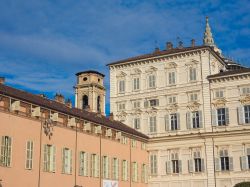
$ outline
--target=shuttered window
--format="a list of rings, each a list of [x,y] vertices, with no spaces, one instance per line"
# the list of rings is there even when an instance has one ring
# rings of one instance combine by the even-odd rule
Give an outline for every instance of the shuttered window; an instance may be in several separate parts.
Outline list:
[[[135,91],[140,89],[140,81],[139,77],[135,77],[133,80],[133,90]]]
[[[51,145],[47,144],[45,145],[44,146],[44,157],[43,164],[44,162],[43,166],[45,167],[43,167],[44,171],[49,172],[55,172],[56,160],[56,149],[54,145]]]
[[[123,181],[127,181],[128,179],[128,161],[126,160],[122,160],[122,179]]]
[[[119,89],[118,88],[119,93],[124,93],[125,91],[125,80],[119,80],[118,83],[118,87]]]
[[[155,88],[156,86],[156,79],[155,75],[149,75],[148,79],[149,83],[148,81],[149,85],[148,83],[149,88]]]
[[[189,80],[192,81],[196,81],[196,68],[191,67],[189,70]]]
[[[79,175],[82,176],[88,176],[88,153],[81,151],[80,154],[79,165],[80,163],[79,170]]]
[[[27,141],[26,146],[26,159],[25,168],[28,169],[32,169],[33,167],[33,148],[34,144],[33,146],[33,141]]]
[[[1,143],[1,153],[0,162],[1,166],[8,167],[10,167],[11,163],[11,159],[12,145],[12,138],[8,136],[2,136]]]
[[[67,148],[63,148],[62,151],[62,173],[68,174],[72,174],[72,150],[71,150]]]
[[[147,178],[147,165],[146,164],[142,164],[141,173],[141,180],[143,183],[147,183],[148,179]]]
[[[154,155],[150,155],[150,171],[151,175],[157,175],[157,155],[153,154]]]
[[[108,179],[110,174],[108,173],[110,172],[109,169],[109,158],[107,156],[103,156],[102,163],[103,161],[102,165],[103,169],[103,177],[104,179]]]
[[[100,159],[99,155],[95,154],[91,154],[91,176],[94,177],[99,177],[100,168],[99,163],[100,163]]]
[[[157,129],[156,118],[156,116],[151,116],[149,119],[149,132],[151,133],[155,133]]]
[[[133,162],[132,165],[132,181],[134,182],[138,182],[138,163],[137,162]]]
[[[244,115],[245,123],[250,123],[250,105],[246,105],[245,107],[244,105]]]
[[[118,180],[119,176],[119,162],[118,158],[113,158],[112,161],[112,179],[114,180]]]

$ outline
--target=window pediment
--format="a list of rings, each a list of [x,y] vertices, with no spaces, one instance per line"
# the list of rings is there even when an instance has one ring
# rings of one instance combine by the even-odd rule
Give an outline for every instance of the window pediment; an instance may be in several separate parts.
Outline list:
[[[175,62],[169,62],[171,63],[166,63],[165,69],[174,69],[178,66],[177,65]]]
[[[152,73],[158,70],[157,69],[157,68],[152,66],[150,67],[145,71],[148,73]]]
[[[138,75],[142,73],[142,72],[139,68],[135,68],[137,69],[133,69],[131,72],[131,75]]]
[[[190,67],[196,66],[199,62],[199,61],[192,59],[192,60],[184,64],[187,66]]]
[[[126,76],[127,74],[124,72],[122,71],[118,73],[116,77],[117,77],[121,78]]]

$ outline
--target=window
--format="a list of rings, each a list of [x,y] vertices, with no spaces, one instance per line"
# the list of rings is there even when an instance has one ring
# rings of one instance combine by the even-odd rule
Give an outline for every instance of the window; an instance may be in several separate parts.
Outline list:
[[[172,153],[171,156],[172,168],[172,172],[175,173],[179,173],[179,166],[178,153]]]
[[[133,79],[133,90],[136,91],[140,89],[140,81],[139,77],[137,77]]]
[[[139,128],[140,130],[140,118],[135,118],[134,121],[134,128],[138,130]]]
[[[122,160],[122,179],[123,181],[127,181],[128,179],[128,161],[126,160]]]
[[[168,131],[173,131],[178,130],[180,129],[180,125],[179,121],[180,121],[179,113],[175,113],[167,115],[165,117],[165,130]]]
[[[85,94],[82,98],[82,108],[85,109],[89,106],[88,103],[88,96],[86,95]]]
[[[154,155],[150,155],[150,171],[151,175],[157,175],[157,155],[153,154]]]
[[[112,176],[113,180],[118,180],[119,176],[119,160],[117,158],[113,158],[112,161]]]
[[[149,103],[151,107],[158,106],[159,104],[159,100],[157,99],[151,99],[153,100],[149,100]]]
[[[198,150],[194,150],[193,153],[193,159],[189,160],[188,164],[189,172],[203,172],[204,170],[204,159],[201,159],[201,152]]]
[[[147,168],[146,164],[142,164],[141,173],[141,180],[143,183],[147,183]]]
[[[32,169],[33,167],[33,141],[27,141],[26,146],[26,161],[25,168],[28,169]]]
[[[100,160],[99,155],[95,154],[91,154],[91,176],[94,177],[99,177],[99,164]]]
[[[118,111],[124,111],[125,109],[125,103],[118,103]]]
[[[156,125],[157,127],[156,120],[156,116],[151,116],[149,119],[149,132],[152,133],[156,133]]]
[[[215,93],[215,98],[224,98],[224,90],[216,90]]]
[[[229,112],[228,108],[219,108],[217,109],[212,111],[212,121],[213,119],[212,123],[213,125],[224,126],[229,124]]]
[[[176,101],[176,96],[169,96],[168,99],[168,103],[171,104],[175,104],[177,100]]]
[[[142,150],[146,150],[146,143],[142,142],[141,144],[141,148]]]
[[[250,123],[250,105],[246,105],[245,107],[244,105],[244,113],[245,123]]]
[[[250,93],[250,87],[246,87],[242,88],[242,95],[249,95]]]
[[[171,130],[177,130],[178,128],[177,116],[176,112],[175,114],[170,114],[170,120],[171,126]]]
[[[62,173],[67,174],[71,174],[72,172],[72,150],[71,150],[67,148],[63,148],[62,153]]]
[[[131,146],[133,147],[137,147],[137,141],[134,139],[132,139],[131,142]]]
[[[223,171],[228,171],[229,169],[229,160],[228,151],[226,150],[222,150],[220,151],[220,155],[221,169]]]
[[[187,129],[196,128],[202,128],[202,112],[200,111],[196,111],[192,112],[188,112],[187,115]]]
[[[128,142],[128,138],[124,136],[122,136],[121,143],[123,144],[127,144]]]
[[[173,85],[176,84],[176,76],[175,72],[169,72],[168,75],[168,83],[169,85]]]
[[[80,153],[80,157],[79,164],[80,162],[79,175],[82,176],[88,176],[88,154],[85,152],[81,151]]]
[[[100,112],[101,110],[101,99],[99,95],[97,98],[97,111]]]
[[[245,156],[240,157],[241,168],[243,171],[248,170],[250,169],[250,148],[248,148],[247,147]]]
[[[196,93],[190,93],[190,102],[193,102],[198,100],[198,94]]]
[[[138,163],[137,162],[133,162],[132,165],[132,181],[134,182],[138,182]]]
[[[118,89],[119,93],[124,93],[125,91],[125,80],[119,80],[118,83]]]
[[[133,101],[133,108],[136,109],[140,108],[140,101]]]
[[[110,174],[109,173],[109,158],[107,156],[103,156],[103,177],[104,179],[108,179]]]
[[[196,81],[196,68],[191,67],[189,70],[189,80],[192,81]]]
[[[49,172],[55,172],[56,156],[56,149],[54,145],[51,145],[47,144],[45,145],[44,146],[44,171]]]
[[[12,140],[11,137],[7,136],[2,136],[1,149],[0,165],[6,167],[10,167],[11,161],[12,144]]]
[[[250,148],[248,148],[247,151],[247,158],[248,166],[247,164],[249,170],[250,168]]]
[[[149,75],[148,78],[149,83],[148,81],[149,85],[148,84],[149,88],[155,88],[156,86],[156,79],[155,75]]]

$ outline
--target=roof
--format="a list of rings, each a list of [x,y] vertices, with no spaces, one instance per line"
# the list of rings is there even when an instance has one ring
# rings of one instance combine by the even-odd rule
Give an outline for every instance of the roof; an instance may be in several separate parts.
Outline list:
[[[241,68],[243,69],[232,70],[221,72],[213,75],[209,75],[207,78],[209,79],[218,78],[226,76],[233,76],[239,74],[250,73],[250,68]]]
[[[166,50],[158,51],[149,54],[141,55],[121,60],[107,64],[107,66],[115,65],[117,64],[126,63],[138,60],[141,60],[149,58],[157,57],[167,55],[169,55],[177,53],[190,51],[199,49],[203,49],[207,48],[214,52],[223,62],[223,59],[211,48],[213,47],[207,46],[193,46],[195,47],[191,47],[175,48]]]
[[[36,105],[53,110],[86,120],[102,125],[106,127],[115,129],[119,131],[122,131],[131,135],[137,136],[137,137],[145,139],[149,139],[147,138],[149,137],[124,124],[118,121],[108,119],[108,118],[102,115],[92,112],[90,112],[83,110],[75,108],[70,108],[65,105],[65,104],[54,101],[34,94],[7,86],[3,84],[0,84],[0,94],[12,97],[21,100],[32,103],[32,104]]]
[[[103,77],[105,77],[105,75],[97,71],[93,70],[86,70],[88,71],[83,71],[76,73],[76,77],[77,76],[84,73],[92,73],[97,74]]]

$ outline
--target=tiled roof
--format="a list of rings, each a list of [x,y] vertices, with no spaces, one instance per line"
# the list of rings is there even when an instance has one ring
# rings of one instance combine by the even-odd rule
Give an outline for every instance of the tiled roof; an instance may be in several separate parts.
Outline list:
[[[100,115],[96,113],[78,109],[76,108],[70,108],[65,105],[65,104],[55,101],[33,94],[11,87],[7,86],[3,84],[0,84],[0,94],[12,97],[21,100],[32,103],[32,104],[47,108],[53,110],[70,115],[102,125],[106,127],[115,129],[119,131],[122,131],[127,133],[141,138],[148,139],[148,136],[147,136],[124,124],[118,121],[108,119],[108,118],[102,115]]]
[[[149,58],[158,57],[166,55],[169,55],[177,53],[190,51],[198,49],[202,49],[207,48],[214,52],[216,54],[213,49],[209,46],[194,46],[196,47],[191,47],[175,48],[166,50],[158,51],[148,54],[138,56],[125,59],[114,62],[107,64],[107,66],[119,64],[124,63],[133,62],[131,61],[141,60]],[[218,54],[217,56],[222,60],[223,60]]]
[[[217,78],[225,76],[231,76],[239,74],[248,73],[250,73],[250,68],[243,68],[241,69],[233,70],[221,72],[213,75],[211,75],[207,77],[208,79]]]

